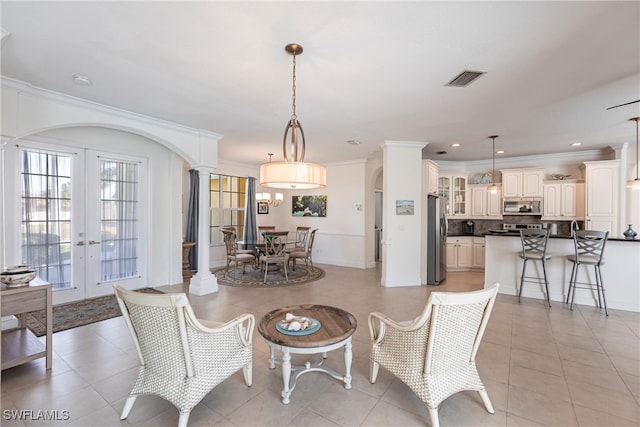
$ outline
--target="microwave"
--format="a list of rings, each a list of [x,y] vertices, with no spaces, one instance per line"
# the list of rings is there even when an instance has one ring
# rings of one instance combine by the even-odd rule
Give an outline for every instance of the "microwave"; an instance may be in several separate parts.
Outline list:
[[[527,199],[505,199],[503,202],[503,215],[542,215],[542,199],[529,198]]]

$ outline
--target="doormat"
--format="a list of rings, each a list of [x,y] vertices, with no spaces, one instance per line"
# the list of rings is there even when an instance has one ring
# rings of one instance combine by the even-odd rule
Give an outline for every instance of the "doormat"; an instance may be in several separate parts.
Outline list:
[[[281,268],[269,273],[268,271],[266,283],[264,280],[264,270],[254,268],[253,266],[247,265],[245,269],[241,267],[236,268],[230,267],[227,273],[225,266],[211,271],[216,275],[219,285],[236,287],[257,288],[285,287],[309,283],[320,279],[325,276],[325,271],[317,267],[298,265],[295,270],[288,269],[288,280]]]
[[[104,320],[121,316],[122,314],[115,295],[108,295],[59,305],[52,307],[52,325],[53,333],[93,323]],[[38,337],[42,336],[46,334],[46,313],[45,309],[25,314],[27,327]],[[143,288],[136,290],[138,292],[160,294],[164,292],[151,288]]]

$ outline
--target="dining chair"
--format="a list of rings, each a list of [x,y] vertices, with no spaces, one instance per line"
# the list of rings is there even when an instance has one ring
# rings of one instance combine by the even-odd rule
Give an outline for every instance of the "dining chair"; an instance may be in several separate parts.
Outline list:
[[[293,242],[293,246],[290,250],[289,248],[287,252],[304,251],[307,249],[307,242],[311,227],[302,226],[298,226],[296,229],[295,241]]]
[[[241,369],[247,386],[252,386],[252,339],[255,323],[255,316],[246,313],[224,323],[201,320],[197,319],[185,293],[151,294],[129,291],[115,284],[114,291],[126,324],[134,341],[140,363],[137,377],[122,410],[121,421],[127,418],[138,396],[143,395],[156,395],[172,403],[179,411],[178,427],[186,427],[191,410],[215,387]]]
[[[234,231],[227,229],[221,229],[223,235],[226,251],[226,272],[228,273],[230,264],[234,262],[237,269],[240,263],[243,267],[243,275],[246,271],[246,263],[252,262],[257,268],[257,259],[255,251],[251,250],[238,249],[237,237]]]
[[[369,313],[368,321],[372,345],[370,355],[370,382],[375,383],[380,365],[402,381],[427,405],[432,427],[439,426],[438,406],[446,399],[456,393],[467,390],[477,391],[488,412],[493,414],[494,410],[488,394],[476,368],[476,356],[496,298],[499,285],[496,284],[487,289],[469,292],[431,292],[422,313],[414,320],[398,322],[379,312]]]
[[[301,250],[294,250],[289,252],[289,262],[292,262],[292,270],[296,271],[295,270],[296,266],[296,261],[299,259],[304,260],[306,268],[310,264],[313,269],[312,256],[313,244],[315,239],[315,235],[318,229],[315,229],[310,232],[306,242],[306,246]]]
[[[264,283],[267,283],[267,275],[270,264],[282,264],[284,271],[286,280],[288,280],[287,266],[289,255],[286,250],[288,231],[267,231],[265,234],[265,247],[259,258],[260,265],[264,267]]]

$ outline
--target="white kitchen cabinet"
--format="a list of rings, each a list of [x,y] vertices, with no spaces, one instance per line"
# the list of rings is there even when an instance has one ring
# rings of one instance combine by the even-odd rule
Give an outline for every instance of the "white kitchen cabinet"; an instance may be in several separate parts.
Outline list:
[[[472,268],[477,269],[484,270],[485,262],[485,237],[472,237]]]
[[[438,181],[438,194],[443,201],[440,202],[445,204],[445,213],[451,218],[467,218],[468,216],[467,176],[459,174],[447,174],[441,171]]]
[[[594,230],[605,231],[609,231],[610,235],[618,237],[620,233],[619,226],[619,185],[620,165],[618,160],[612,160],[610,161],[597,161],[584,163],[585,182],[585,228]]]
[[[429,195],[438,195],[438,191],[439,167],[436,163],[431,160],[425,160],[423,163],[423,176],[425,180],[424,187]]]
[[[473,259],[473,255],[472,246],[473,238],[469,236],[470,237],[450,237],[447,241],[447,270],[467,270],[472,267]]]
[[[544,169],[538,168],[523,168],[519,169],[507,169],[501,170],[503,192],[502,194],[503,198],[515,198],[538,197],[543,197],[543,187]]]
[[[469,184],[470,204],[470,218],[479,219],[502,219],[502,208],[501,185],[497,185],[499,189],[498,193],[493,194],[488,192],[487,189],[490,184]]]
[[[584,220],[584,183],[576,181],[546,181],[544,185],[543,212],[542,220]]]

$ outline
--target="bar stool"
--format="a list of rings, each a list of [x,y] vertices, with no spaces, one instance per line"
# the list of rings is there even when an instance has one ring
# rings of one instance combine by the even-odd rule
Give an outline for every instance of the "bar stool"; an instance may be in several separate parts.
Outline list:
[[[574,232],[573,236],[575,252],[574,255],[568,255],[567,258],[573,265],[566,302],[568,304],[571,297],[571,311],[574,301],[576,288],[583,289],[593,289],[594,284],[590,282],[578,282],[578,271],[580,265],[593,265],[595,276],[598,308],[602,308],[604,304],[605,314],[608,315],[605,293],[600,266],[604,264],[604,259],[603,257],[605,245],[608,238],[609,232],[590,230],[579,230]]]
[[[522,251],[519,257],[524,260],[523,265],[520,287],[518,295],[518,301],[520,302],[524,282],[528,282],[540,284],[544,283],[546,291],[546,297],[549,307],[551,307],[545,262],[551,258],[551,254],[547,254],[546,250],[549,236],[549,230],[545,229],[533,229],[529,230],[520,230],[521,241],[522,245]],[[525,275],[528,260],[535,261],[540,261],[542,265],[543,278]]]

